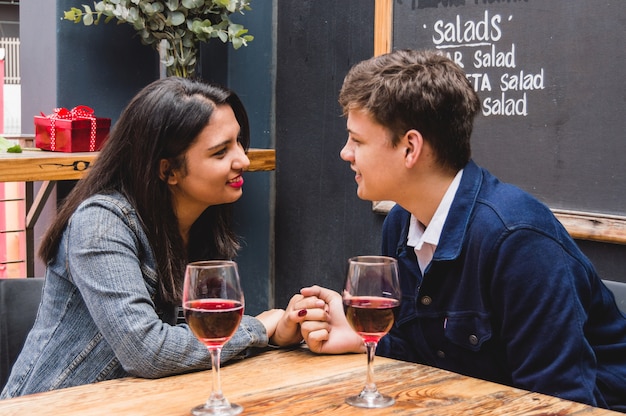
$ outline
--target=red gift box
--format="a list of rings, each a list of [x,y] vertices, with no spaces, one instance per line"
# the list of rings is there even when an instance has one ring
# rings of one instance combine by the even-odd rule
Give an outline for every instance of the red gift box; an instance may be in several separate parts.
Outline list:
[[[62,152],[87,152],[98,151],[106,140],[110,129],[111,119],[107,118],[95,117],[93,109],[86,106],[78,106],[70,110],[63,108],[55,109],[54,114],[34,116],[35,130],[35,146],[39,149]]]

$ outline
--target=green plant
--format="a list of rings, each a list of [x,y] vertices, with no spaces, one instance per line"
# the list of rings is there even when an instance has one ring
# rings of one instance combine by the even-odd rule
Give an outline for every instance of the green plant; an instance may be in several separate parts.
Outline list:
[[[161,54],[161,60],[167,68],[167,75],[190,76],[194,73],[199,42],[207,42],[213,38],[218,38],[225,43],[230,42],[236,50],[253,40],[253,36],[247,34],[248,30],[241,25],[232,22],[230,16],[234,13],[244,14],[244,11],[250,10],[250,0],[101,0],[94,3],[94,7],[82,5],[84,10],[74,7],[64,13],[64,19],[78,23],[83,22],[85,26],[97,25],[104,15],[105,24],[116,18],[119,24],[124,23],[131,24],[138,34],[143,44],[150,45]]]
[[[0,135],[0,151],[5,151],[8,153],[22,153],[22,149],[20,145],[16,144]]]

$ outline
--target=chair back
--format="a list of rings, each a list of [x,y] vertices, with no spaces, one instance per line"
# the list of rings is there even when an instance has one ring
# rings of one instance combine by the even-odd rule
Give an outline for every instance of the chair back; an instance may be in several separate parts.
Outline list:
[[[626,314],[626,283],[622,282],[607,280],[603,280],[604,283],[613,293],[618,307],[622,313]]]
[[[27,336],[34,323],[40,301],[44,278],[0,278],[0,392],[7,381],[13,365],[23,346]]]

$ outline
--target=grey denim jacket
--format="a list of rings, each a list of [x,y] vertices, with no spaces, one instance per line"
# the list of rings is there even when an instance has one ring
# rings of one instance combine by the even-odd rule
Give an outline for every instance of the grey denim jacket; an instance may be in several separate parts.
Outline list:
[[[162,321],[155,308],[154,299],[156,292],[156,265],[152,250],[135,211],[121,194],[94,195],[82,203],[73,215],[63,235],[56,259],[48,264],[42,298],[35,323],[15,364],[0,399],[129,376],[155,378],[211,368],[210,356],[205,346],[196,339],[186,324],[170,325]],[[268,343],[265,327],[255,318],[245,315],[238,330],[222,351],[222,361],[244,357],[250,347],[265,347]]]

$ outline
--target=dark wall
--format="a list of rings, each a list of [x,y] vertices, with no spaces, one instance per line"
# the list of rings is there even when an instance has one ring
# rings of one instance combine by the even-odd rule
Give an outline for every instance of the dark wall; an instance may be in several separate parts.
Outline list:
[[[355,255],[379,253],[382,217],[373,213],[371,203],[356,198],[356,186],[349,165],[340,159],[339,153],[347,137],[345,123],[336,99],[343,79],[350,66],[373,55],[374,0],[310,0],[306,1],[278,0],[278,10],[276,101],[276,148],[277,152],[275,238],[276,306],[284,308],[291,296],[304,286],[319,284],[339,290],[343,283],[348,258]]]
[[[152,48],[141,44],[133,29],[128,24],[118,25],[113,21],[108,24],[102,23],[88,27],[61,19],[63,12],[71,7],[79,7],[85,1],[67,0],[57,0],[56,21],[56,58],[57,76],[56,81],[57,95],[56,106],[71,108],[77,105],[86,105],[93,108],[98,116],[111,118],[114,123],[123,108],[137,92],[151,81],[158,79],[159,75],[158,55]],[[42,111],[49,112],[53,109],[44,109]]]
[[[578,240],[577,244],[593,263],[601,278],[611,280],[626,282],[626,245],[605,243],[590,241],[586,241]]]
[[[235,51],[228,45],[228,77],[227,84],[239,95],[247,109],[251,127],[251,147],[264,148],[276,148],[273,139],[273,96],[275,53],[273,4],[269,1],[258,0],[252,2],[252,9],[243,16],[236,16],[237,22],[243,24],[255,38],[247,47]],[[255,314],[274,305],[272,258],[273,254],[273,196],[274,172],[250,172],[245,175],[244,195],[236,205],[235,213],[237,232],[244,237],[243,246],[240,255],[242,282],[246,296],[246,310],[248,314]]]

